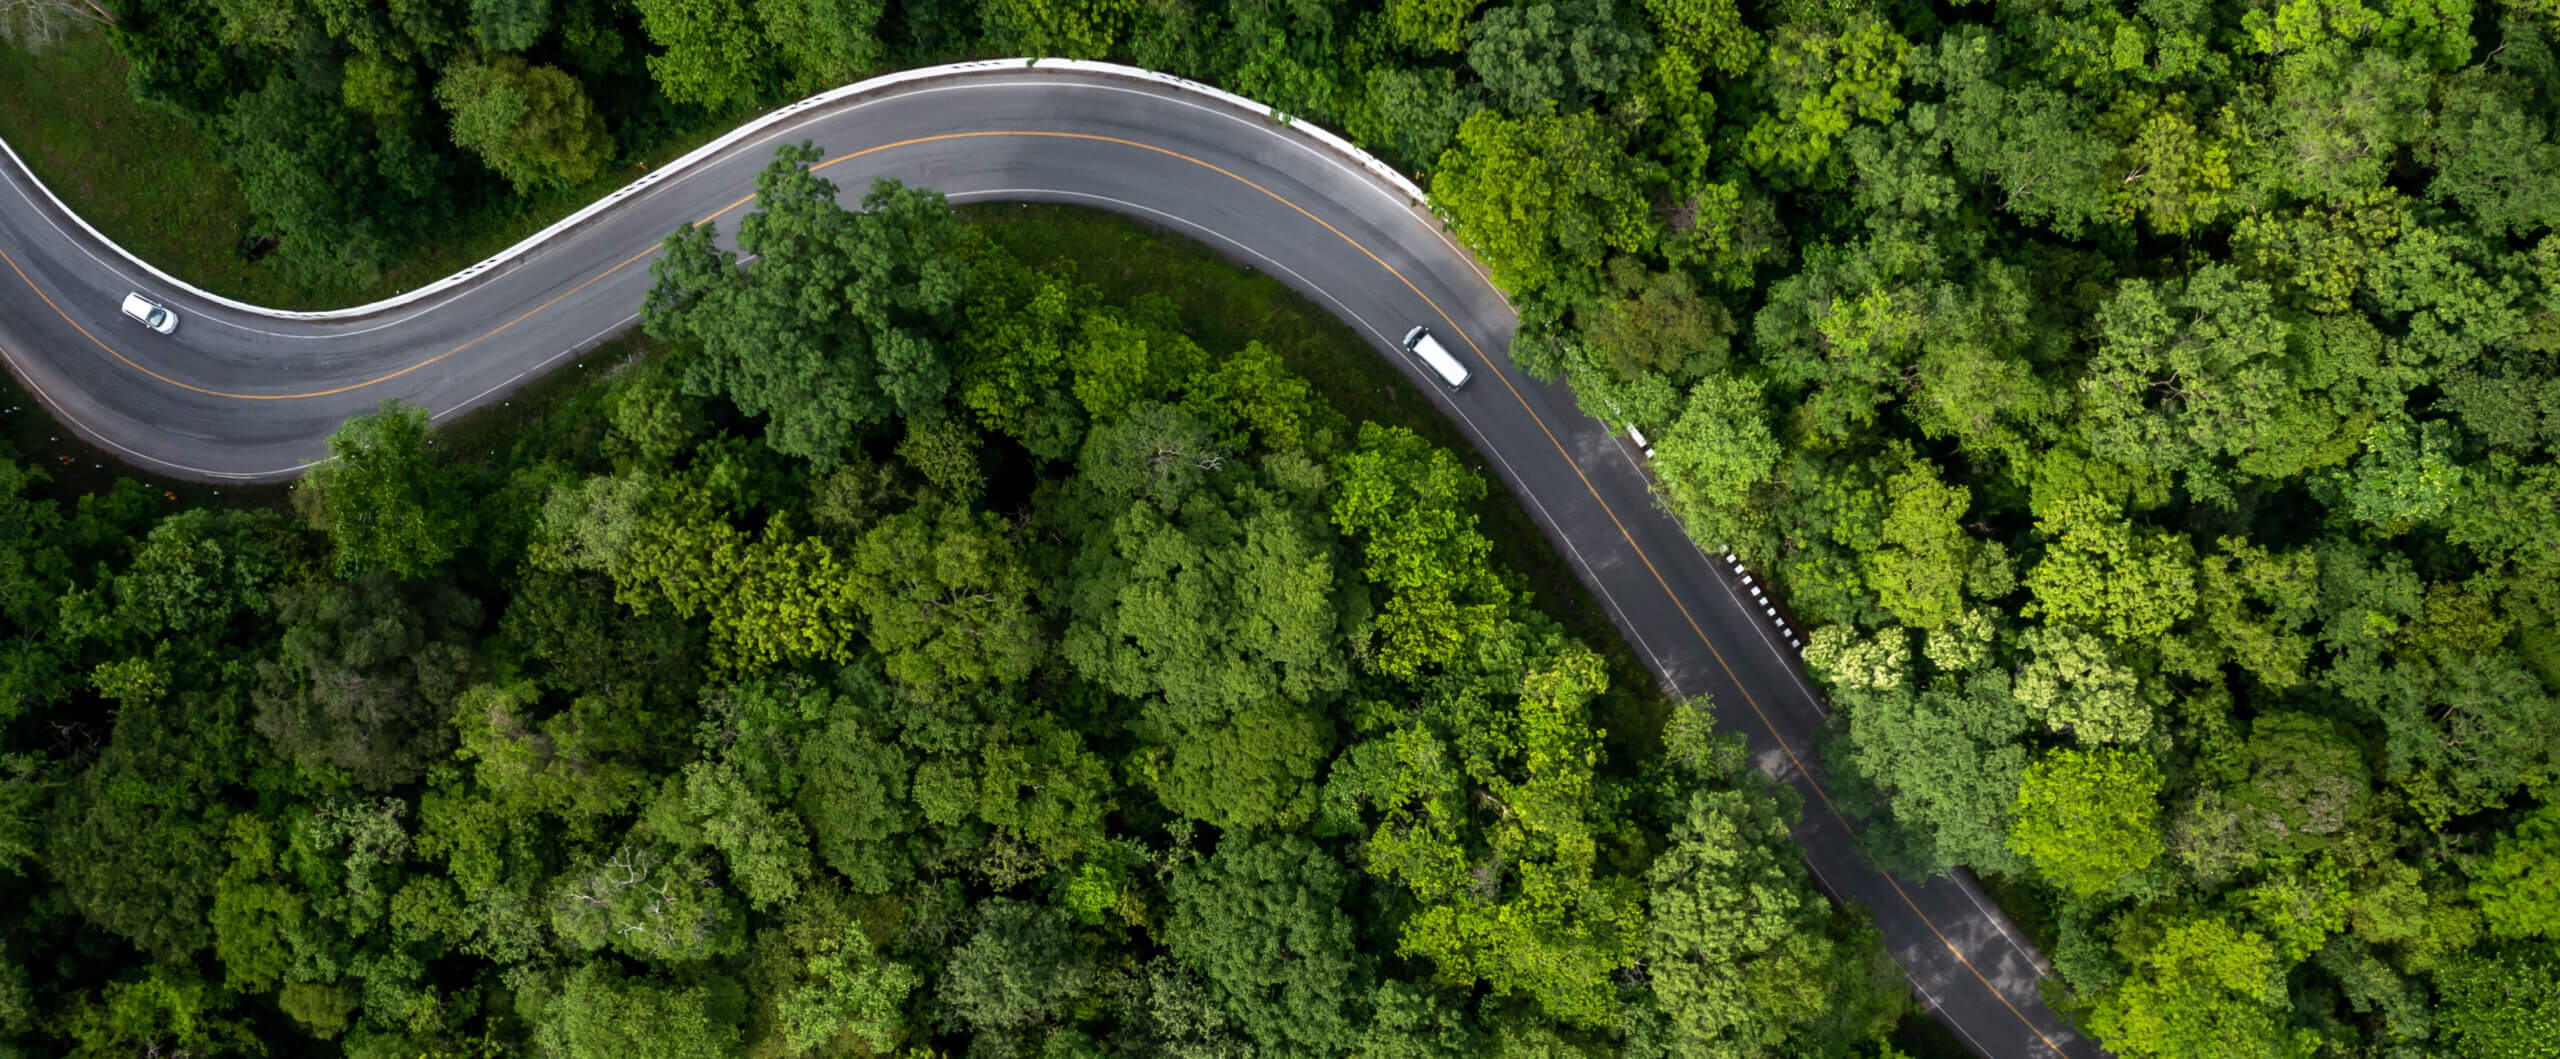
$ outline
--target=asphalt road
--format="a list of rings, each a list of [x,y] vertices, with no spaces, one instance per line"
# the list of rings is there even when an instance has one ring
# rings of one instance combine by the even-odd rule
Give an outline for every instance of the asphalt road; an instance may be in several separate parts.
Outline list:
[[[1795,833],[1810,866],[1831,893],[1869,908],[1922,999],[1980,1053],[1992,1057],[2101,1056],[2038,999],[2045,963],[1968,879],[1900,882],[1866,864],[1822,786],[1812,741],[1824,711],[1783,640],[1722,558],[1706,555],[1653,503],[1639,451],[1576,408],[1569,392],[1519,375],[1503,356],[1517,318],[1476,267],[1404,193],[1295,130],[1202,97],[1137,80],[1013,67],[983,70],[812,110],[700,167],[656,185],[525,257],[426,303],[358,320],[306,323],[235,311],[171,290],[85,234],[11,165],[0,174],[0,350],[17,376],[77,432],[155,472],[209,480],[286,478],[324,452],[323,439],[346,417],[394,396],[446,415],[490,401],[633,322],[657,243],[677,225],[718,216],[729,231],[775,144],[811,139],[830,152],[825,174],[856,199],[876,176],[937,188],[956,201],[1046,201],[1100,207],[1181,231],[1290,284],[1368,336],[1458,422],[1674,693],[1712,696],[1724,725],[1745,735],[1759,765],[1805,792],[1806,812]],[[1431,324],[1476,377],[1461,393],[1445,392],[1393,344],[1414,323]],[[116,311],[127,290],[141,290],[184,314],[180,331],[161,337]]]

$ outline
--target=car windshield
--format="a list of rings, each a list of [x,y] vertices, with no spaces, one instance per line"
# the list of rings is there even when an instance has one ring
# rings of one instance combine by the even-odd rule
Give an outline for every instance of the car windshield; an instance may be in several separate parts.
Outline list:
[[[160,327],[168,317],[165,310],[154,308],[148,314],[146,322],[148,326],[155,328]]]

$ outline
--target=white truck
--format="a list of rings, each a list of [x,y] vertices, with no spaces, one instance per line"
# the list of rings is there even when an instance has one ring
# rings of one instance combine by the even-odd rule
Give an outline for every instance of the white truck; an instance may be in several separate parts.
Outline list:
[[[1415,356],[1441,378],[1449,390],[1455,391],[1463,387],[1470,377],[1470,373],[1431,333],[1427,327],[1417,326],[1408,332],[1401,343],[1404,349]]]

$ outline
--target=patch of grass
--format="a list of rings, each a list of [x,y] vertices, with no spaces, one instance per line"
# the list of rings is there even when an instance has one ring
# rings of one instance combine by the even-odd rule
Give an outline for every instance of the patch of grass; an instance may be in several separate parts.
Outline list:
[[[125,65],[103,32],[78,31],[36,53],[0,43],[0,133],[57,196],[106,236],[172,275],[215,293],[278,309],[334,309],[373,301],[442,277],[525,238],[629,181],[707,142],[754,112],[746,111],[707,116],[698,124],[621,160],[589,182],[530,199],[477,209],[434,229],[376,272],[298,267],[288,262],[289,248],[252,260],[241,252],[254,223],[236,182],[219,164],[210,138],[191,121],[135,101],[128,90]]]
[[[172,273],[224,292],[259,290],[259,267],[240,256],[240,240],[250,229],[250,214],[235,182],[219,168],[210,140],[187,119],[134,102],[127,87],[125,64],[102,31],[79,31],[35,54],[0,43],[0,133],[57,196],[107,236]]]
[[[1232,352],[1257,339],[1272,349],[1348,418],[1404,427],[1464,457],[1475,448],[1411,383],[1344,323],[1321,310],[1273,277],[1232,262],[1188,238],[1115,215],[1076,207],[1005,204],[964,207],[960,212],[1026,261],[1049,265],[1100,290],[1105,299],[1122,303],[1146,291],[1162,294],[1180,306],[1193,338],[1214,356]],[[1492,487],[1476,511],[1500,565],[1520,576],[1537,606],[1607,658],[1613,691],[1598,706],[1613,770],[1627,770],[1660,754],[1660,731],[1672,704],[1570,568],[1514,497],[1488,472]]]

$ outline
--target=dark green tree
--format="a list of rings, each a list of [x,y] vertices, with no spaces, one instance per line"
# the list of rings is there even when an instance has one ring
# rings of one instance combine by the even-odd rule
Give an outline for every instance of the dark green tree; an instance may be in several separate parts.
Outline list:
[[[856,212],[838,203],[836,187],[811,171],[822,153],[812,144],[784,148],[758,178],[758,208],[740,224],[737,252],[717,248],[712,225],[684,228],[669,237],[642,315],[651,335],[699,344],[700,352],[684,361],[683,384],[688,393],[725,398],[745,413],[765,419],[767,444],[825,470],[840,464],[864,435],[895,416],[917,416],[939,408],[951,381],[944,351],[967,295],[968,266],[956,252],[960,229],[940,196],[885,181],[875,185]],[[757,257],[753,268],[739,268],[739,252]]]
[[[404,582],[384,572],[351,581],[306,583],[279,591],[276,616],[283,629],[274,658],[258,663],[256,728],[281,751],[314,769],[339,771],[368,788],[385,789],[415,780],[452,745],[445,711],[470,682],[476,663],[471,646],[482,619],[478,602],[443,582]]]
[[[426,410],[392,401],[372,413],[351,418],[329,440],[331,458],[307,473],[296,506],[333,541],[340,573],[350,575],[381,571],[409,578],[426,577],[448,562],[471,536],[472,510],[461,474],[454,461],[434,451]]]

